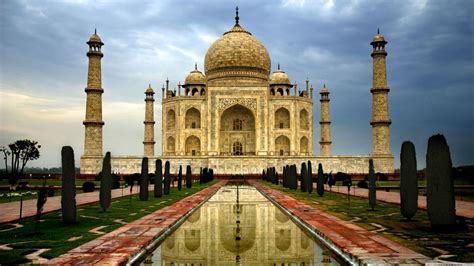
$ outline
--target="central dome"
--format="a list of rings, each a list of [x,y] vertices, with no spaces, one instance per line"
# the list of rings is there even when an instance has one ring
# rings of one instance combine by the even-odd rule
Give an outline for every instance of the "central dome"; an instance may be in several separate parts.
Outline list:
[[[239,78],[247,78],[248,81],[268,81],[268,77],[271,69],[271,61],[267,50],[263,44],[259,41],[249,32],[236,23],[232,29],[224,33],[222,37],[215,41],[208,50],[205,57],[205,73],[208,81],[219,80],[225,80]]]

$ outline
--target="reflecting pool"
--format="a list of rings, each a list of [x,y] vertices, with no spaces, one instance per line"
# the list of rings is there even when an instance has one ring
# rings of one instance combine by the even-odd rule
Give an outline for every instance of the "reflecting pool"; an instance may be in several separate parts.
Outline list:
[[[335,256],[326,248],[319,244],[298,227],[287,215],[282,212],[253,187],[245,185],[224,186],[213,196],[190,216],[184,223],[162,242],[158,248],[148,255],[141,265],[281,265],[338,265],[343,262]]]

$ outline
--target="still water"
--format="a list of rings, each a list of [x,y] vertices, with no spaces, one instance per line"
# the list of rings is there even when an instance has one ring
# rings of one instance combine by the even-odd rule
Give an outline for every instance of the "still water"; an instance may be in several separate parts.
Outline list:
[[[328,249],[319,244],[298,227],[291,219],[277,208],[252,186],[240,185],[224,186],[194,213],[159,246],[153,253],[148,255],[141,265],[249,265],[340,265],[341,261],[331,254]]]

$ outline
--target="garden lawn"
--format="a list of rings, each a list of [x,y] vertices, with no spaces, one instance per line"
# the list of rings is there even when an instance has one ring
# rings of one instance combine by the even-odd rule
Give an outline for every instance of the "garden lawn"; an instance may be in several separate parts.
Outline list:
[[[0,249],[0,262],[3,264],[14,264],[27,263],[26,255],[45,248],[50,250],[41,254],[41,257],[50,259],[58,256],[74,248],[103,235],[95,233],[89,231],[102,226],[106,226],[98,231],[105,233],[115,230],[120,227],[125,223],[131,222],[160,209],[216,183],[218,181],[214,181],[200,185],[196,182],[191,189],[183,188],[180,192],[176,188],[172,188],[170,194],[159,198],[155,198],[150,190],[148,201],[140,201],[138,194],[115,199],[113,199],[110,209],[106,212],[101,212],[99,202],[78,206],[77,213],[77,223],[70,225],[66,225],[62,223],[61,211],[52,212],[41,216],[40,229],[39,235],[34,233],[35,224],[34,217],[24,219],[19,222],[23,227],[15,229],[13,223],[0,224],[0,246],[7,244],[7,248],[14,248],[11,250],[5,250],[5,247]]]
[[[400,205],[378,202],[375,208],[375,211],[371,211],[367,199],[363,199],[358,197],[350,196],[350,204],[346,195],[325,191],[323,197],[319,197],[314,189],[312,194],[304,193],[299,189],[295,191],[263,181],[258,181],[269,187],[283,192],[292,197],[305,203],[335,216],[343,220],[349,221],[357,225],[400,244],[420,253],[432,258],[439,257],[440,259],[461,262],[474,262],[474,221],[470,219],[466,219],[466,229],[460,230],[450,233],[434,232],[431,228],[426,211],[418,210],[412,221],[407,221],[400,213]]]

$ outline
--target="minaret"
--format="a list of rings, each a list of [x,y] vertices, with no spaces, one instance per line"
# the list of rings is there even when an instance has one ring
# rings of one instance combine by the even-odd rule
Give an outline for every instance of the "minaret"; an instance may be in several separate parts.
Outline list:
[[[387,53],[385,50],[385,46],[387,43],[378,30],[371,44],[373,47],[373,51],[371,55],[373,59],[373,84],[371,89],[372,97],[372,119],[370,123],[372,126],[372,155],[391,155],[390,140],[390,129],[389,129],[391,122],[388,107],[388,96],[389,88],[387,84],[386,69],[386,59]]]
[[[320,130],[320,156],[327,157],[331,156],[331,145],[332,143],[331,138],[330,127],[331,121],[330,123],[329,104],[330,101],[329,96],[329,92],[325,84],[320,92],[321,96],[320,102],[321,106]]]
[[[102,147],[102,128],[104,124],[102,120],[102,95],[103,91],[101,81],[101,60],[103,56],[101,48],[104,44],[95,31],[87,43],[89,46],[89,50],[87,54],[89,58],[87,86],[85,90],[87,95],[86,106],[86,114],[83,123],[85,127],[84,156],[103,156]]]
[[[144,156],[149,157],[154,156],[154,147],[155,143],[154,138],[154,123],[155,125],[154,116],[154,97],[153,99],[154,92],[150,84],[148,88],[146,89],[145,94],[146,95],[145,102],[145,110],[144,133],[144,142],[143,140],[144,148]]]

